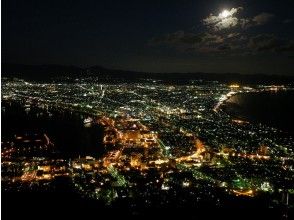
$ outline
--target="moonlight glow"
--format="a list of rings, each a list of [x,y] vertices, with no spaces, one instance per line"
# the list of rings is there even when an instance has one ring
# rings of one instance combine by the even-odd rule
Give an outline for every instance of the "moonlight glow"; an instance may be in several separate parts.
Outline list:
[[[225,18],[229,16],[230,16],[230,12],[228,10],[224,10],[224,12],[223,10],[221,14],[220,12],[220,17]]]

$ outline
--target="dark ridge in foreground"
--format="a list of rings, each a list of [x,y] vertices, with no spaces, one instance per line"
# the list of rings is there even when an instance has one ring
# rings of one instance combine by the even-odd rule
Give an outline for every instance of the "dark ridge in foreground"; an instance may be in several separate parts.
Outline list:
[[[251,74],[250,75],[235,73],[205,73],[201,72],[191,73],[153,73],[130,71],[123,70],[109,69],[99,66],[94,66],[86,68],[83,68],[75,66],[51,65],[32,65],[14,64],[2,63],[2,76],[7,77],[18,77],[30,80],[46,81],[58,77],[67,77],[70,79],[81,77],[94,76],[103,79],[109,78],[114,79],[122,79],[125,81],[129,81],[141,79],[148,79],[163,80],[166,82],[179,82],[177,83],[185,82],[189,80],[200,80],[217,81],[227,83],[239,83],[256,84],[260,83],[267,84],[285,84],[294,83],[294,76],[284,75]]]
[[[178,219],[182,218],[193,219],[264,219],[280,219],[285,213],[285,211],[281,209],[275,209],[255,208],[252,206],[235,207],[232,204],[233,209],[209,207],[210,206],[200,206],[196,208],[187,207],[177,208],[156,207],[150,208],[136,209],[124,206],[122,203],[115,207],[107,207],[97,202],[78,198],[77,195],[68,192],[28,193],[10,193],[4,192],[3,197],[6,202],[2,206],[3,212],[2,219],[15,219],[19,218],[28,219],[40,219],[40,216],[48,216],[49,219],[76,219],[81,215],[81,219],[97,217],[96,218],[105,216],[109,219],[120,219],[127,218],[131,219],[136,218],[144,218],[155,219],[159,218],[166,219]],[[288,219],[291,219],[293,215],[293,210],[287,211]],[[16,212],[14,207],[18,207]]]

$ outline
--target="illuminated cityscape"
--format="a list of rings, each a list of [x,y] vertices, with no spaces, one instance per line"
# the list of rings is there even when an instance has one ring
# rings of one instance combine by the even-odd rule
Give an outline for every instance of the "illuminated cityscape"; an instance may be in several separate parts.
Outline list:
[[[4,220],[63,219],[136,219],[211,219],[274,219],[285,220],[294,219],[294,14],[294,0],[189,0],[149,1],[119,0],[72,1],[64,0],[2,0],[1,5],[1,117],[1,216]]]
[[[56,111],[77,113],[81,116],[79,120],[85,128],[97,125],[103,127],[103,136],[97,152],[103,149],[105,153],[101,156],[94,154],[64,158],[58,155],[56,147],[46,134],[15,134],[11,139],[2,137],[2,187],[3,191],[36,190],[52,190],[52,182],[57,178],[63,177],[69,179],[74,191],[84,197],[98,200],[109,206],[122,201],[131,205],[141,205],[145,207],[176,206],[195,206],[207,202],[217,207],[225,206],[227,197],[253,199],[269,195],[269,207],[278,207],[284,204],[293,208],[294,180],[293,137],[277,129],[261,124],[253,123],[232,117],[222,110],[222,105],[231,97],[237,94],[288,91],[294,90],[291,86],[270,86],[256,85],[251,87],[233,84],[228,85],[216,82],[191,81],[185,85],[167,85],[155,80],[144,83],[103,84],[94,79],[83,79],[73,83],[38,83],[15,79],[2,78],[2,114],[12,103],[16,103],[29,115],[33,109],[38,109],[37,114],[46,114],[49,118],[54,116]],[[177,204],[171,199],[177,197]],[[161,195],[159,200],[156,195]],[[287,195],[288,200],[283,199]]]

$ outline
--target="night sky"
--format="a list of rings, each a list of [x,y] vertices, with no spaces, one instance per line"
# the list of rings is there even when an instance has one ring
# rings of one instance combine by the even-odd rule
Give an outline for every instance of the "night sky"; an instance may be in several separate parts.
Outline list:
[[[2,62],[25,64],[51,64],[74,65],[84,67],[92,65],[101,65],[109,68],[153,72],[234,72],[243,73],[294,74],[294,0],[241,0],[237,1],[207,0],[180,0],[176,1],[168,0],[129,1],[99,0],[92,1],[50,0],[2,0]]]

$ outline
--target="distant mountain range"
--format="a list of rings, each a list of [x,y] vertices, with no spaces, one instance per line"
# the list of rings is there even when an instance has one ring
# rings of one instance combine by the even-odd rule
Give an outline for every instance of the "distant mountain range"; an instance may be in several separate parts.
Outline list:
[[[65,77],[74,79],[76,78],[90,76],[96,76],[102,79],[104,78],[117,80],[118,79],[129,81],[147,79],[151,79],[162,80],[168,82],[185,82],[188,80],[201,80],[218,81],[226,83],[243,83],[254,84],[258,83],[271,84],[283,84],[294,83],[294,76],[258,74],[254,74],[224,73],[205,73],[201,72],[189,73],[152,73],[131,71],[112,69],[108,69],[101,66],[93,66],[86,68],[82,68],[75,66],[51,65],[29,65],[17,64],[1,63],[2,71],[2,77],[16,77],[31,80],[44,80],[44,81],[59,77]]]

